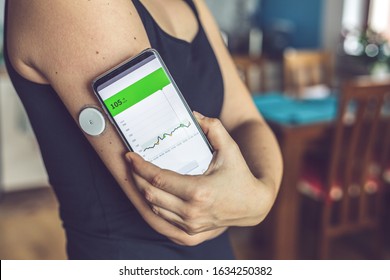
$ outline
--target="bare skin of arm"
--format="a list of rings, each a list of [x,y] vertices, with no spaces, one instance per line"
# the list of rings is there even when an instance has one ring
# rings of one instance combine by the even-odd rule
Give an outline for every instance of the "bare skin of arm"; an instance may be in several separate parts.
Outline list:
[[[104,1],[100,0],[86,1],[36,0],[9,0],[8,47],[11,61],[16,70],[24,77],[35,82],[49,84],[54,88],[72,116],[76,120],[81,108],[87,105],[98,105],[89,85],[95,77],[128,58],[133,56],[150,46],[145,30],[133,4],[128,0]],[[149,202],[145,199],[143,190],[132,180],[133,176],[129,172],[129,166],[124,157],[126,149],[114,128],[110,124],[102,136],[96,137],[86,136],[89,141],[128,197],[148,224],[157,231],[177,243],[192,246],[219,235],[230,225],[253,224],[263,219],[271,207],[279,184],[281,168],[280,156],[272,135],[252,103],[249,94],[240,81],[227,52],[222,45],[218,32],[202,1],[196,1],[204,24],[207,28],[207,32],[220,64],[225,82],[225,101],[221,118],[222,122],[232,135],[247,135],[235,138],[254,176],[262,180],[264,186],[256,197],[261,197],[262,192],[267,199],[260,199],[261,203],[256,212],[250,208],[242,221],[238,218],[235,224],[226,224],[190,232],[176,226],[168,219],[153,212]],[[187,17],[179,20],[190,29],[176,27],[168,21],[162,21],[161,25],[171,29],[174,34],[189,34],[189,41],[194,32],[190,32],[191,23],[184,23]],[[166,6],[173,5],[178,9],[189,9],[176,1],[172,0],[166,2]],[[252,153],[255,149],[261,156]],[[260,139],[259,143],[249,139]],[[149,4],[153,1],[142,1]]]

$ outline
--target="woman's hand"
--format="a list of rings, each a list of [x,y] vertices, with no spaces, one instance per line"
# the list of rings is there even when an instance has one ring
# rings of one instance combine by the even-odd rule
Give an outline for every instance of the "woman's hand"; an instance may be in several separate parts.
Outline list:
[[[265,185],[261,179],[254,177],[244,159],[237,144],[230,136],[218,119],[207,118],[199,114],[195,113],[201,127],[209,140],[215,151],[213,159],[208,169],[204,175],[193,176],[189,175],[182,175],[168,170],[164,170],[142,159],[139,155],[130,152],[126,155],[132,167],[134,181],[147,200],[155,214],[175,225],[189,234],[193,235],[212,230],[219,229],[229,226],[246,226],[258,224],[262,221],[272,206],[275,196],[274,187]]]

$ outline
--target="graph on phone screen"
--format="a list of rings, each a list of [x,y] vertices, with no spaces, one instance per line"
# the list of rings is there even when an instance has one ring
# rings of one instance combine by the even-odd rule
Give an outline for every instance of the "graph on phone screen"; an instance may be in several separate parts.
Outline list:
[[[153,143],[147,144],[142,147],[144,152],[147,150],[156,148],[164,139],[168,136],[172,137],[174,132],[181,128],[189,128],[191,124],[191,123],[187,121],[187,124],[183,123],[181,123],[170,131],[171,132],[164,132],[162,136],[158,136],[156,140],[153,140]]]
[[[159,61],[155,58],[103,89],[99,92],[107,109],[115,121],[123,136],[131,148],[145,159],[163,168],[169,169],[184,174],[201,174],[206,170],[212,158],[212,154],[207,144],[171,81]]]

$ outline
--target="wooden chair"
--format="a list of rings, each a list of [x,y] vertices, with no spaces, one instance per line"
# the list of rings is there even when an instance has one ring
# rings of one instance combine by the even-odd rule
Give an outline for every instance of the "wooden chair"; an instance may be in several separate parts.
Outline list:
[[[330,89],[332,86],[333,66],[332,55],[328,52],[316,50],[301,50],[289,49],[284,52],[283,65],[283,70],[284,90],[287,94],[298,98],[303,97],[305,89],[309,87],[321,85]]]
[[[265,74],[264,68],[265,60],[263,57],[259,57],[243,56],[236,55],[232,57],[235,64],[238,72],[241,78],[250,91],[252,93],[262,91],[264,91],[266,87]]]
[[[338,116],[333,137],[333,142],[328,160],[328,165],[324,173],[319,172],[304,175],[299,184],[300,190],[322,202],[319,245],[319,258],[326,259],[330,257],[330,245],[335,238],[365,230],[375,230],[377,245],[381,246],[381,230],[382,204],[383,194],[388,187],[384,182],[386,170],[390,167],[390,115],[383,116],[384,99],[390,97],[390,80],[384,81],[374,81],[369,78],[361,78],[344,84],[340,100]],[[312,166],[316,164],[309,161],[308,166]]]

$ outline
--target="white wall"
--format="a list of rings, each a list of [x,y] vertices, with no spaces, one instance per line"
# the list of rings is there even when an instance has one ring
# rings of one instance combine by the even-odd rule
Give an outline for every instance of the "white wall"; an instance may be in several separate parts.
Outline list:
[[[342,23],[344,0],[323,0],[323,7],[322,40],[322,47],[327,50],[332,51],[336,51],[338,45],[340,40],[340,33],[342,29]]]
[[[4,19],[4,10],[5,0],[0,0],[0,8],[1,6],[0,11],[0,22],[2,23]]]
[[[43,162],[37,142],[23,107],[13,87],[8,75],[0,73],[0,142],[0,166],[2,169],[0,175],[1,190],[7,192],[45,186],[48,186],[48,177]]]
[[[3,39],[3,30],[4,14],[4,10],[5,0],[0,0],[0,47],[2,47]]]
[[[248,16],[254,13],[261,0],[206,0],[207,5],[215,18],[220,28],[224,31],[231,34],[232,33],[238,32],[242,29],[249,28],[249,26],[242,26],[249,24],[248,20]]]

